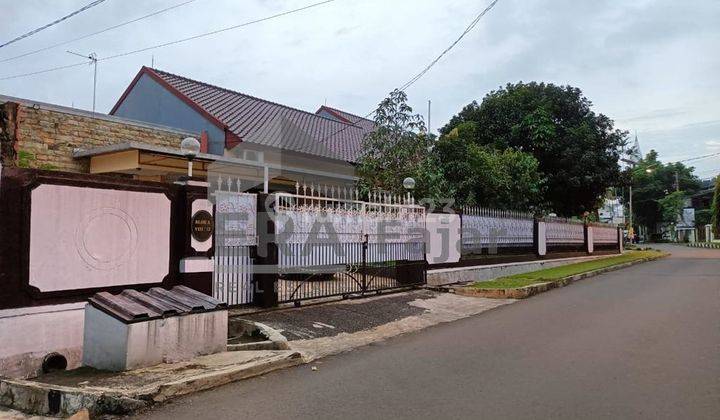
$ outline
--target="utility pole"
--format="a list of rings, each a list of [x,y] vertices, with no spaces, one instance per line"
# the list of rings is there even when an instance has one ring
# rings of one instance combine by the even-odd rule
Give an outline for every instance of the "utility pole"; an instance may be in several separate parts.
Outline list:
[[[674,176],[675,174],[675,182],[676,192],[678,192],[680,191],[679,184],[679,177],[678,172],[676,169]]]
[[[97,55],[93,52],[86,56],[86,55],[81,54],[67,50],[66,52],[75,55],[91,60],[89,64],[94,64],[93,92],[93,100],[92,111],[95,112],[96,108],[96,98],[97,76],[97,62],[98,64]]]
[[[431,131],[431,100],[428,100],[428,106],[427,125],[427,129],[429,135]]]

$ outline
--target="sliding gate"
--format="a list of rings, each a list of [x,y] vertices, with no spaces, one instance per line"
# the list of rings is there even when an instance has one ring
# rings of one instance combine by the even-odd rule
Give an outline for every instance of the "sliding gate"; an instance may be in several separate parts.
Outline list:
[[[213,283],[212,292],[214,297],[230,305],[236,305],[252,303],[254,286],[253,279],[253,256],[256,243],[257,195],[239,192],[215,191],[215,245]]]
[[[275,201],[275,209],[279,274],[277,291],[279,302],[299,302],[303,300],[334,296],[347,296],[421,284],[425,283],[426,266],[424,237],[425,209],[413,203],[411,198],[377,194],[371,195],[370,201],[360,201],[355,190],[325,189],[322,195],[313,188],[308,192],[305,186],[303,194],[277,193]]]

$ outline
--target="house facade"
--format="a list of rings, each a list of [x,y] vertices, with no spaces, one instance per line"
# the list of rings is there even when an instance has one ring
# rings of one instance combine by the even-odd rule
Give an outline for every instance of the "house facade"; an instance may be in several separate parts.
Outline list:
[[[260,167],[264,174],[245,173],[249,181],[255,181],[265,191],[286,189],[297,182],[309,184],[323,182],[350,186],[355,182],[354,165],[360,155],[363,138],[375,128],[372,121],[325,106],[312,113],[155,69],[143,66],[110,112],[113,116],[171,127],[175,129],[200,133],[203,155],[199,161],[246,166],[250,169]],[[108,159],[106,150],[88,150],[82,155],[88,159],[102,154]],[[197,174],[202,177],[207,175],[208,167],[201,165]]]
[[[0,96],[0,217],[4,222],[0,228],[0,340],[0,375],[29,378],[41,372],[48,357],[62,355],[70,369],[78,366],[82,360],[83,316],[86,298],[99,291],[118,292],[126,288],[139,290],[184,285],[207,294],[216,294],[215,235],[195,236],[197,214],[216,215],[207,187],[219,178],[239,197],[266,197],[260,193],[297,191],[297,184],[332,186],[337,195],[355,183],[354,165],[364,136],[374,128],[372,121],[343,119],[341,111],[323,107],[315,114],[144,67],[108,115],[14,97]],[[180,142],[189,136],[201,140],[201,151],[194,159],[193,180],[177,183],[187,172],[188,160],[180,150]],[[238,192],[241,182],[247,194]]]

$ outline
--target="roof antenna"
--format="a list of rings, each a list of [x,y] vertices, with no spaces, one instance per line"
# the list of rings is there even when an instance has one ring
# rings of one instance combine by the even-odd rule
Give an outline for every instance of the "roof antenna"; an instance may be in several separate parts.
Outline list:
[[[324,104],[324,106],[327,106],[327,97],[325,97]]]
[[[154,65],[154,55],[155,54],[151,55],[151,68],[152,68],[156,67]]]
[[[96,97],[97,75],[97,65],[98,61],[97,56],[94,52],[91,53],[86,56],[85,55],[74,52],[68,50],[65,52],[85,58],[91,60],[87,63],[94,65],[93,88],[93,95],[92,112],[94,113],[96,110]]]

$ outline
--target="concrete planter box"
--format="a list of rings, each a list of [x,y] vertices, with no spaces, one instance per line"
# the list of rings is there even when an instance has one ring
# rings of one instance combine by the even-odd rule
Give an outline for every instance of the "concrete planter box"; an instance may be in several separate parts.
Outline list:
[[[121,371],[191,359],[196,356],[213,354],[227,350],[228,315],[226,306],[210,297],[180,286],[169,291],[162,289],[152,289],[147,293],[125,291],[119,295],[100,293],[91,298],[85,310],[83,364],[100,370]]]

